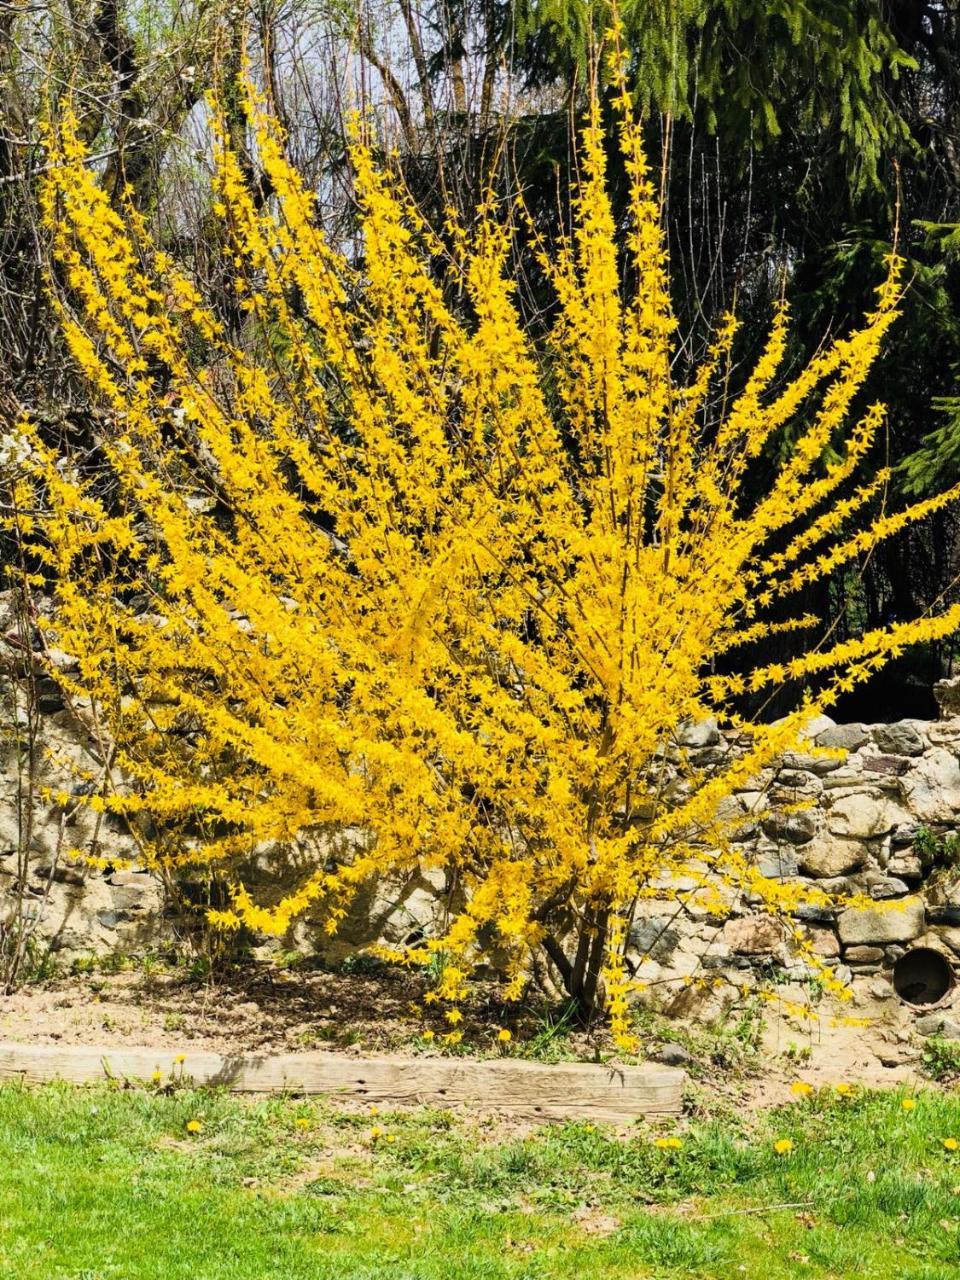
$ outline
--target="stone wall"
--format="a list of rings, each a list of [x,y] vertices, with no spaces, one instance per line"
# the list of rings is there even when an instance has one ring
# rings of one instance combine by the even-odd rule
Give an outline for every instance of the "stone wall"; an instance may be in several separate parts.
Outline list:
[[[98,787],[98,754],[52,688],[44,694],[39,740],[32,749],[26,711],[14,704],[10,688],[0,729],[0,928],[17,917],[29,936],[30,965],[35,966],[51,952],[75,955],[141,951],[173,937],[168,905],[157,878],[136,866],[137,850],[125,828],[108,814],[98,814],[82,803],[82,792]],[[94,870],[70,852],[98,855],[117,864],[131,863],[133,869]],[[61,800],[47,798],[47,788]]]
[[[935,722],[906,720],[890,724],[837,724],[823,716],[807,728],[812,746],[844,748],[845,759],[824,758],[813,752],[789,755],[733,797],[725,816],[741,823],[734,837],[747,861],[768,877],[818,888],[841,898],[852,895],[873,900],[877,907],[799,906],[793,920],[845,985],[889,969],[909,946],[930,946],[954,962],[960,958],[960,812],[960,681],[943,681],[936,688],[944,718]],[[763,913],[747,894],[730,894],[726,912],[698,905],[697,876],[664,878],[662,897],[640,902],[631,934],[630,959],[635,977],[646,983],[649,1002],[682,1009],[705,1003],[715,1012],[772,975],[801,984],[815,975],[815,969],[798,958],[790,927]],[[689,728],[685,749],[690,762],[709,766],[736,744],[709,722]]]
[[[954,866],[953,834],[960,822],[960,682],[942,682],[937,691],[945,717],[936,722],[912,720],[880,725],[836,724],[824,717],[808,726],[812,744],[846,749],[843,761],[806,753],[790,755],[731,799],[726,816],[735,819],[743,856],[768,876],[819,886],[831,894],[859,893],[877,902],[877,909],[802,907],[797,911],[817,953],[836,966],[842,980],[874,975],[894,962],[907,946],[920,942],[960,957],[960,866]],[[136,849],[122,826],[76,802],[84,787],[96,787],[97,754],[51,684],[40,689],[41,739],[32,782],[25,771],[26,717],[9,687],[0,729],[0,902],[3,915],[24,914],[35,936],[35,953],[132,952],[173,942],[184,921],[153,876],[136,866]],[[638,905],[628,960],[652,1001],[664,1004],[709,989],[711,1001],[721,1006],[779,967],[788,980],[810,977],[809,967],[797,959],[785,927],[761,913],[745,895],[730,895],[726,911],[699,904],[695,876],[663,881],[660,895]],[[330,956],[381,938],[398,943],[438,928],[445,904],[442,879],[417,877],[404,884],[377,887],[358,903]],[[682,730],[681,749],[693,765],[714,766],[737,744],[708,721]],[[131,863],[133,869],[96,871],[69,856],[72,848]],[[322,934],[303,921],[283,946],[318,947]],[[41,794],[44,786],[67,794],[52,802]]]

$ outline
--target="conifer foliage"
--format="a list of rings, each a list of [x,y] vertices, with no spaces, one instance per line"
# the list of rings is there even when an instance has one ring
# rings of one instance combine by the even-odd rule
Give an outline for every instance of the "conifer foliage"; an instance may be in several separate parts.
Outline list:
[[[352,257],[324,237],[314,196],[285,157],[282,131],[248,82],[243,89],[267,202],[254,198],[247,167],[218,134],[213,210],[230,234],[239,326],[222,322],[131,205],[117,213],[98,184],[68,109],[51,128],[44,208],[56,255],[51,273],[70,350],[113,422],[96,459],[70,460],[24,422],[30,455],[16,490],[20,532],[58,596],[49,641],[79,659],[72,690],[109,747],[111,784],[89,802],[130,818],[147,860],[169,871],[205,864],[228,878],[232,900],[213,920],[281,935],[308,910],[335,932],[359,886],[423,869],[443,869],[452,893],[447,931],[406,953],[415,962],[442,955],[439,995],[456,999],[475,960],[494,947],[517,997],[539,952],[587,1013],[598,1004],[601,981],[615,1033],[629,1047],[624,943],[635,901],[688,863],[789,909],[796,893],[741,861],[724,825],[732,793],[797,738],[806,720],[908,643],[956,629],[960,608],[836,645],[817,635],[817,619],[789,612],[791,596],[958,491],[864,525],[857,522],[887,478],[860,474],[884,410],[852,403],[896,316],[900,286],[896,255],[860,328],[823,348],[802,371],[783,372],[789,309],[779,308],[760,361],[737,393],[730,390],[735,319],[726,321],[692,384],[678,385],[671,368],[676,337],[660,210],[619,60],[612,61],[616,130],[630,179],[629,229],[620,235],[605,183],[604,123],[596,91],[581,133],[580,185],[571,195],[571,237],[541,261],[557,301],[548,341],[534,345],[515,304],[510,245],[523,210],[489,199],[470,226],[427,227],[359,128],[351,156],[363,250]],[[746,744],[704,771],[686,764],[682,726],[713,715]],[[747,501],[744,482],[782,426],[799,418],[804,423],[761,500]],[[795,713],[774,724],[744,722],[738,698],[786,685],[797,690]],[[786,665],[750,661],[751,643],[778,629],[809,630],[809,652]],[[294,849],[302,871],[294,888],[263,888],[263,860]],[[260,859],[256,892],[244,869]]]

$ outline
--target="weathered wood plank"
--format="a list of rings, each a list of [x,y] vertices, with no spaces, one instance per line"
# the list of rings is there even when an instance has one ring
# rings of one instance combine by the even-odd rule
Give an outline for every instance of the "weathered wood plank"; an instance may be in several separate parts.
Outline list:
[[[584,1063],[541,1064],[510,1059],[398,1057],[352,1058],[331,1053],[225,1055],[189,1050],[181,1067],[170,1050],[29,1044],[0,1042],[0,1080],[19,1079],[28,1083],[58,1080],[91,1084],[109,1077],[133,1081],[149,1079],[155,1071],[181,1073],[196,1085],[218,1085],[237,1092],[318,1094],[389,1105],[423,1104],[502,1112],[543,1120],[583,1119],[619,1122],[646,1116],[676,1115],[681,1111],[683,1071],[659,1066],[621,1066]]]

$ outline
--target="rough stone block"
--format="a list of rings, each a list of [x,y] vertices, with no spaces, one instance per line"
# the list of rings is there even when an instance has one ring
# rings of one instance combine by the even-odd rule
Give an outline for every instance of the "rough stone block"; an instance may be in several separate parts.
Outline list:
[[[834,725],[824,730],[817,735],[816,742],[818,746],[842,748],[848,751],[855,751],[865,744],[869,739],[869,732],[863,724],[853,724]]]
[[[834,799],[827,815],[828,830],[834,835],[867,839],[888,834],[896,824],[897,819],[884,802],[864,793],[856,793]]]
[[[906,854],[896,854],[891,857],[887,865],[887,869],[891,876],[911,880],[919,879],[922,875],[922,868],[920,859],[911,853]]]
[[[943,1013],[934,1012],[918,1018],[914,1025],[916,1032],[924,1037],[939,1036],[945,1039],[955,1040],[960,1039],[960,1025],[953,1019]]]
[[[794,877],[799,873],[799,865],[796,851],[791,848],[783,848],[777,850],[760,852],[756,865],[761,875],[769,879],[780,879]]]
[[[105,910],[97,912],[96,917],[102,928],[109,930],[114,930],[121,924],[131,919],[129,915],[125,910]]]
[[[844,946],[871,945],[908,942],[920,936],[924,931],[925,915],[923,903],[917,898],[905,899],[891,910],[850,908],[840,913],[838,920],[839,939]]]
[[[683,748],[703,748],[717,745],[720,741],[720,734],[716,720],[711,717],[702,721],[685,723],[678,728],[676,735],[676,740]]]
[[[824,959],[837,959],[840,954],[839,942],[833,930],[828,928],[816,927],[811,927],[806,930],[814,953]]]
[[[114,907],[122,912],[129,911],[139,911],[149,904],[148,886],[135,886],[129,885],[111,888],[111,896]]]
[[[868,849],[861,841],[845,839],[822,833],[818,838],[803,846],[798,855],[800,868],[805,874],[819,879],[843,876],[860,869],[867,861]]]
[[[812,754],[790,753],[784,755],[783,762],[786,767],[792,770],[807,772],[814,775],[828,774],[841,768],[843,760],[833,757],[812,755]]]
[[[960,715],[960,677],[951,677],[934,683],[933,694],[939,708],[941,718],[943,719]]]
[[[815,924],[832,925],[838,913],[835,907],[810,904],[800,904],[792,913],[795,919],[808,923]]]
[[[818,742],[822,734],[831,729],[836,727],[836,722],[830,717],[826,715],[820,715],[813,718],[805,725],[801,731],[801,736],[810,740]]]
[[[886,877],[870,886],[871,897],[878,900],[883,900],[895,898],[906,895],[909,891],[908,885],[901,879],[894,877]]]
[[[657,917],[651,917],[646,919],[635,921],[629,932],[629,941],[631,950],[639,955],[662,963],[668,961],[676,950],[680,940],[678,931],[670,927],[668,920]]]
[[[950,821],[960,813],[960,764],[954,754],[942,747],[933,747],[918,761],[915,767],[902,781],[906,806],[918,821],[925,824]]]
[[[892,755],[909,756],[917,756],[923,753],[925,745],[923,738],[914,725],[908,720],[894,723],[875,726],[873,730],[873,739],[881,752]]]
[[[78,886],[83,886],[87,878],[82,868],[66,862],[59,861],[55,863],[48,860],[38,863],[33,869],[33,877],[38,880],[43,881],[51,879],[56,883]]]
[[[724,927],[722,935],[724,942],[735,952],[746,955],[755,955],[771,953],[777,950],[783,941],[783,934],[780,924],[770,916],[755,914],[729,920]]]
[[[896,755],[862,755],[861,760],[861,767],[865,772],[892,777],[898,777],[908,772],[911,766],[909,760]]]
[[[774,840],[783,840],[795,845],[801,845],[812,839],[817,830],[818,824],[816,811],[805,809],[794,812],[785,812],[781,810],[773,810],[762,818],[761,826],[765,834]]]

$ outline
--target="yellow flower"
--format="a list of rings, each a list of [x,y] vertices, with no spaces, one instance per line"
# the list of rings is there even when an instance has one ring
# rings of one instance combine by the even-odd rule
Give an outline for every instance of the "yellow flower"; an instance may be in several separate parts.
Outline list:
[[[777,1154],[783,1156],[788,1155],[794,1150],[794,1144],[792,1140],[788,1138],[784,1138],[777,1140],[774,1144],[774,1150]]]
[[[664,1150],[674,1150],[682,1148],[682,1142],[680,1138],[675,1136],[663,1137],[655,1139],[654,1145],[659,1149]]]
[[[943,1140],[943,1145],[946,1150],[950,1152],[957,1151],[960,1147],[960,1143],[955,1137],[948,1137]]]
[[[450,1024],[455,1025],[462,1021],[462,1012],[458,1009],[452,1009],[447,1011],[445,1015],[446,1019]]]
[[[379,1108],[375,1105],[371,1105],[369,1108],[369,1113],[373,1116],[379,1115]]]
[[[795,1096],[802,1097],[810,1096],[814,1091],[813,1086],[806,1082],[798,1080],[792,1083],[791,1087],[791,1091]]]
[[[913,1111],[916,1106],[916,1101],[912,1098],[905,1098],[901,1100],[901,1109],[907,1112]]]
[[[160,1084],[162,1080],[162,1074],[158,1068],[152,1074],[151,1079],[154,1084]]]
[[[425,1029],[422,1034],[422,1039],[426,1041],[432,1041],[435,1037],[435,1032],[430,1029]]]
[[[459,1044],[463,1037],[463,1032],[456,1030],[443,1035],[444,1042],[451,1045]]]
[[[310,1120],[304,1117],[298,1117],[295,1122],[297,1128],[304,1130],[308,1129],[310,1126]]]
[[[595,1126],[592,1124],[588,1124],[584,1126],[584,1133],[591,1133],[595,1132]]]
[[[176,1055],[173,1060],[175,1065],[179,1065],[184,1063],[186,1055],[182,1053]]]
[[[385,1138],[385,1143],[391,1144],[395,1142],[395,1136],[391,1134],[387,1134]]]
[[[383,1132],[381,1128],[377,1127],[373,1127],[369,1134],[370,1140],[376,1142],[381,1137]]]
[[[854,1090],[851,1084],[844,1082],[840,1082],[835,1087],[835,1091],[839,1096],[844,1097],[852,1095]]]
[[[193,1134],[197,1134],[201,1132],[203,1127],[202,1122],[198,1119],[192,1119],[186,1122],[186,1132]]]
[[[512,1032],[507,1028],[501,1028],[497,1034],[497,1039],[500,1043],[505,1044],[509,1043],[512,1038]]]

